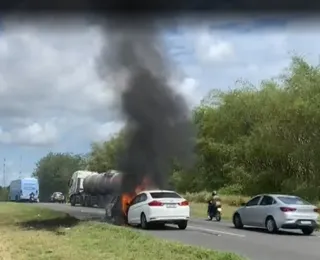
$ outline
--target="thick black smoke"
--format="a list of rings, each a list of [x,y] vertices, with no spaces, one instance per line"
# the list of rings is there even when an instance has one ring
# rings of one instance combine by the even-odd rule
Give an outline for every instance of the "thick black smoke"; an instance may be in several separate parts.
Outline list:
[[[183,97],[179,95],[168,85],[169,75],[168,70],[171,66],[164,54],[161,43],[158,39],[159,35],[153,20],[144,20],[134,24],[122,23],[113,21],[106,26],[107,45],[102,56],[103,60],[101,69],[114,76],[113,87],[121,102],[121,110],[127,121],[126,130],[126,148],[119,158],[119,170],[125,174],[122,185],[122,192],[132,192],[140,184],[146,175],[158,188],[164,189],[168,187],[168,176],[172,166],[172,158],[176,158],[183,163],[189,163],[192,159],[193,143],[193,130],[187,105]]]

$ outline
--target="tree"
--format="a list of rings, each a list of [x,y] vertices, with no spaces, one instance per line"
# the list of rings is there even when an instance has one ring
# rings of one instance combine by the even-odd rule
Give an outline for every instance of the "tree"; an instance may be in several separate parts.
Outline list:
[[[93,143],[91,147],[91,151],[88,157],[88,169],[92,171],[104,172],[110,169],[117,169],[118,156],[123,148],[124,146],[124,132],[120,132],[120,133],[114,136],[109,140],[102,143]]]
[[[9,188],[8,187],[4,187],[0,186],[0,201],[7,201],[8,199],[9,192]]]
[[[65,194],[69,193],[68,192],[68,182],[75,171],[85,169],[86,167],[86,161],[84,156],[65,153],[49,153],[44,157],[39,160],[36,164],[36,168],[33,173],[33,176],[38,178],[39,182],[40,200],[48,200],[50,196],[53,192],[59,191]]]
[[[263,81],[257,87],[245,81],[238,81],[240,88],[225,92],[216,90],[211,90],[198,107],[194,109],[192,119],[198,130],[195,150],[197,157],[196,163],[193,169],[186,172],[179,167],[179,162],[175,160],[172,168],[171,183],[181,192],[220,189],[230,192],[248,195],[265,192],[280,192],[300,194],[309,199],[320,199],[320,163],[318,159],[320,154],[320,68],[312,66],[300,57],[293,57],[292,62],[288,69],[278,77]],[[106,142],[93,144],[88,160],[89,169],[101,172],[117,167],[118,156],[120,151],[124,148],[124,130],[118,135]]]
[[[318,199],[320,195],[320,179],[319,173],[320,163],[318,159],[320,152],[319,144],[320,138],[320,87],[320,68],[311,66],[299,57],[293,57],[291,65],[285,73],[274,79],[263,81],[258,87],[246,82],[241,82],[241,88],[225,92],[212,90],[198,107],[193,111],[193,119],[198,129],[198,137],[196,149],[197,155],[197,163],[193,173],[186,178],[181,177],[186,173],[180,172],[175,174],[176,187],[183,190],[190,189],[197,190],[222,188],[250,195],[263,192],[284,192],[300,194],[311,199]]]

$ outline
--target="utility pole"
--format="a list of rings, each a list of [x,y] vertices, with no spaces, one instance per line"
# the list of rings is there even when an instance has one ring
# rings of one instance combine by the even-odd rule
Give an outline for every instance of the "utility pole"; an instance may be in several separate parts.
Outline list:
[[[21,179],[22,175],[22,156],[20,155],[19,169],[19,179]]]
[[[7,186],[6,185],[6,158],[4,158],[3,163],[3,187]]]

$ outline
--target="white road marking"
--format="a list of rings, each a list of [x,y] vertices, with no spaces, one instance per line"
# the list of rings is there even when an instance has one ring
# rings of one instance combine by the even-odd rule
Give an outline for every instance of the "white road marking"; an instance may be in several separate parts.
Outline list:
[[[241,234],[234,233],[228,232],[212,229],[208,229],[195,226],[192,226],[188,225],[188,230],[189,228],[195,230],[208,232],[212,233],[216,233],[228,235],[233,236],[242,237],[246,237],[245,235]]]

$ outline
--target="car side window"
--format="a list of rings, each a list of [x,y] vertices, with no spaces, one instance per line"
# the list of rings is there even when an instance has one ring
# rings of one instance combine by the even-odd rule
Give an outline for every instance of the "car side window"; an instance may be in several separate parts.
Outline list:
[[[264,196],[260,203],[261,206],[266,206],[270,205],[275,204],[275,200],[271,197],[269,196]]]
[[[141,198],[139,202],[143,202],[147,200],[147,196],[144,192],[142,195],[141,193]]]
[[[141,194],[137,196],[136,196],[131,203],[131,205],[133,205],[139,203],[141,198]]]
[[[256,196],[258,197],[255,197],[248,202],[247,201],[246,207],[254,206],[258,205],[259,199],[260,201],[261,196]]]

